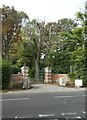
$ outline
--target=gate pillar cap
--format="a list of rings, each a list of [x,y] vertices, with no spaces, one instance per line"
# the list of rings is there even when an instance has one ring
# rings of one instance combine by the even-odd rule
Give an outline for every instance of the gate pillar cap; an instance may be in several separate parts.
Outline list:
[[[45,70],[45,72],[51,72],[51,67],[46,67]]]

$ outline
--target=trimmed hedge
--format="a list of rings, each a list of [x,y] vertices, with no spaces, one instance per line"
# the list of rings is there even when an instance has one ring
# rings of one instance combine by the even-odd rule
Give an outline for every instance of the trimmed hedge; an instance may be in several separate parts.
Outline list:
[[[11,74],[19,74],[17,73],[21,71],[19,67],[15,65],[13,65],[9,62],[4,60],[2,60],[2,89],[5,90],[3,89],[8,89],[8,88],[10,81]]]
[[[7,61],[4,61],[3,59],[2,64],[2,89],[8,89],[9,81],[10,83],[11,70],[11,63]]]

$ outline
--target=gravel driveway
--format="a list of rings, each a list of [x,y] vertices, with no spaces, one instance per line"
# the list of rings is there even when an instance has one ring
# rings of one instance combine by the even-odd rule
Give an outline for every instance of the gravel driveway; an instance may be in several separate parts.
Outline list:
[[[71,88],[63,87],[51,84],[32,84],[32,88],[27,90],[11,91],[7,93],[12,93],[12,92],[16,93],[14,92],[19,93],[27,93],[25,92],[32,93],[40,93],[53,92],[70,92],[81,91],[85,91],[85,88],[78,88],[74,87],[76,88]]]

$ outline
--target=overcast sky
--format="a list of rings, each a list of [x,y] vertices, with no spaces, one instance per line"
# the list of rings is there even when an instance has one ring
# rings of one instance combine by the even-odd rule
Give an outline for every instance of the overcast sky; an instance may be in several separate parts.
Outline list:
[[[80,11],[84,11],[85,3],[86,0],[0,0],[0,8],[3,5],[14,6],[16,10],[20,11],[24,11],[28,15],[30,19],[34,19],[35,17],[35,19],[44,20],[47,22],[53,21],[57,21],[58,19],[65,18],[70,18],[74,19],[75,15],[76,12]]]

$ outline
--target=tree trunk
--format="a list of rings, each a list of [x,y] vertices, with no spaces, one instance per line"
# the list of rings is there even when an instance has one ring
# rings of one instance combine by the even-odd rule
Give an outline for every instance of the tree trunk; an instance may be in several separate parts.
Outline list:
[[[39,79],[39,65],[37,60],[35,60],[35,79],[38,83]]]

